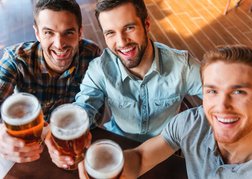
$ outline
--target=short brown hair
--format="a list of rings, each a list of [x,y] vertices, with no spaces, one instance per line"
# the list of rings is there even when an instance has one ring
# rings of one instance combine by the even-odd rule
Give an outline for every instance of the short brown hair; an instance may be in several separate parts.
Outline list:
[[[40,11],[47,9],[55,11],[67,11],[73,14],[76,18],[77,23],[80,29],[82,25],[82,19],[81,10],[79,4],[74,0],[38,0],[34,8],[33,14],[34,18],[34,24],[37,25],[36,22],[36,18],[38,15]]]
[[[148,16],[147,9],[145,5],[144,0],[97,0],[97,2],[95,12],[96,17],[99,24],[100,26],[99,17],[100,13],[106,11],[108,11],[112,9],[127,3],[131,3],[135,8],[137,16],[141,19],[142,24],[144,24]]]
[[[209,65],[218,61],[220,61],[226,63],[242,63],[252,67],[252,50],[250,47],[243,45],[228,45],[226,46],[219,46],[214,49],[209,51],[204,54],[203,59],[201,63],[200,73],[201,75],[201,79],[203,79],[203,78],[202,74],[204,69]]]

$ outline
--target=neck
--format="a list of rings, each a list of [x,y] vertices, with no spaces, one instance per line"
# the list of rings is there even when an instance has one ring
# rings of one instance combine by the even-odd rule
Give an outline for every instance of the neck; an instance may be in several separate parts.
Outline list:
[[[225,163],[230,164],[235,164],[244,163],[250,160],[252,160],[252,147],[251,142],[252,136],[247,136],[234,143],[229,144],[225,143],[218,143],[217,141],[219,149]]]
[[[132,67],[129,71],[136,76],[142,79],[143,79],[146,73],[147,73],[151,66],[154,58],[154,47],[153,47],[151,42],[149,38],[148,40],[148,43],[144,54],[142,58],[141,62],[137,67],[133,68]]]

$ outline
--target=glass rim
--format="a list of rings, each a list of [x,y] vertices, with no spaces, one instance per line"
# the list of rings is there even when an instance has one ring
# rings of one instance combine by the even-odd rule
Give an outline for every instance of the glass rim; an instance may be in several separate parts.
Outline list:
[[[91,144],[89,148],[88,148],[86,152],[84,161],[87,171],[90,170],[97,175],[103,175],[101,174],[108,175],[114,172],[116,175],[119,174],[123,167],[124,163],[124,158],[123,151],[120,145],[114,141],[110,139],[99,139],[97,140]],[[104,144],[115,147],[118,151],[120,155],[120,159],[118,163],[113,167],[111,171],[113,171],[113,172],[106,173],[105,171],[104,173],[101,171],[97,172],[94,167],[92,167],[91,163],[90,165],[90,161],[87,156],[93,154],[89,152],[96,146],[99,145],[104,145]],[[115,173],[115,171],[118,167],[118,171],[117,169]]]
[[[37,98],[37,97],[30,93],[22,92],[17,92],[19,93],[14,93],[7,97],[4,101],[1,106],[1,110],[2,120],[7,123],[11,125],[17,126],[20,125],[24,125],[30,122],[36,117],[38,116],[41,110],[41,106],[39,101]],[[20,101],[24,100],[26,98],[25,103],[30,103],[31,105],[35,105],[35,106],[32,111],[32,115],[31,115],[27,117],[16,117],[14,118],[8,115],[7,110],[11,106]],[[19,119],[23,119],[22,122],[20,122],[21,120]],[[20,98],[18,101],[17,98]],[[27,100],[28,99],[30,100]],[[30,102],[27,102],[28,101]]]
[[[76,136],[72,138],[78,138],[76,137],[80,136],[89,131],[89,118],[87,113],[86,110],[79,106],[71,103],[65,103],[67,104],[63,104],[55,108],[51,114],[50,119],[50,125],[51,131],[54,136],[58,138],[68,138],[67,136],[70,135]],[[66,113],[63,111],[67,110],[72,113],[77,111],[77,115],[84,115],[78,119],[82,120],[81,121],[80,125],[73,126],[73,128],[66,129],[62,128],[59,124],[61,123],[56,122],[59,117],[61,113],[63,113],[67,114],[67,111]],[[59,137],[59,136],[58,131],[63,136]],[[84,131],[80,133],[76,133],[79,131]],[[73,114],[76,115],[76,113]]]

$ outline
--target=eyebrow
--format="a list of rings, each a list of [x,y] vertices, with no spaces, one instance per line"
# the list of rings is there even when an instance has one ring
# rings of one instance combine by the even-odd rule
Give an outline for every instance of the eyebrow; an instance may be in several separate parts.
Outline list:
[[[231,87],[232,89],[247,88],[252,88],[252,85],[249,83],[243,83],[236,85],[232,85]],[[216,88],[219,86],[208,84],[204,84],[203,87],[206,88]]]
[[[55,31],[54,30],[47,27],[43,27],[42,30],[43,31],[47,30],[51,31]],[[74,28],[70,28],[65,30],[64,31],[64,32],[69,31],[76,31],[76,29]]]

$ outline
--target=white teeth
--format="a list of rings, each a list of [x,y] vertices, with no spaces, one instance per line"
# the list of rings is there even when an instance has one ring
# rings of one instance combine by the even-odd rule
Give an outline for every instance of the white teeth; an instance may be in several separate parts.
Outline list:
[[[238,121],[238,118],[225,118],[217,117],[217,119],[219,122],[226,123],[232,123]]]
[[[134,48],[132,47],[133,48],[121,49],[119,50],[123,53],[126,53],[132,50]]]
[[[66,49],[65,51],[56,51],[54,52],[58,55],[62,55],[66,53]]]

